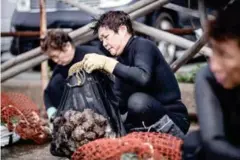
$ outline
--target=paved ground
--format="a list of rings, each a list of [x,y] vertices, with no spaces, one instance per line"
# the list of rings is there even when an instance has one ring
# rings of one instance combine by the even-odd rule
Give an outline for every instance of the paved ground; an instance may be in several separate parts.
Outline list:
[[[20,141],[22,142],[7,147],[1,148],[1,158],[4,160],[65,160],[65,158],[53,157],[49,151],[49,144],[39,145],[37,145],[31,142],[27,141]],[[2,91],[15,91],[21,92],[32,98],[34,102],[38,104],[38,105],[42,105],[42,101],[40,81],[39,82],[40,77],[40,73],[23,73],[25,74],[21,74],[16,77],[1,84],[2,88]],[[180,84],[180,86],[184,103],[187,105],[188,109],[190,112],[194,112],[195,108],[194,94],[194,89],[192,84]],[[195,124],[191,125],[191,130],[197,129],[199,127]]]
[[[49,143],[42,145],[37,145],[32,142],[26,141],[21,141],[17,143],[7,147],[1,148],[1,159],[4,160],[68,160],[67,158],[63,158],[54,156],[52,156],[49,150],[50,145],[49,144]],[[190,129],[191,131],[194,130],[198,129],[198,125],[193,123]]]
[[[68,160],[65,158],[63,158],[52,156],[49,150],[49,143],[42,145],[37,145],[32,142],[26,141],[21,141],[17,143],[7,147],[1,148],[1,159],[4,160]]]

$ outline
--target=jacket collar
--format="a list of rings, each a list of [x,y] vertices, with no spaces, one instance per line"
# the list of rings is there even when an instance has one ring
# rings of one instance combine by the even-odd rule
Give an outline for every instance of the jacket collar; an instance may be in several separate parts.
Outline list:
[[[136,37],[137,36],[131,36],[128,41],[125,47],[124,48],[123,53],[121,54],[127,53],[130,49],[131,47],[130,46],[133,41]]]

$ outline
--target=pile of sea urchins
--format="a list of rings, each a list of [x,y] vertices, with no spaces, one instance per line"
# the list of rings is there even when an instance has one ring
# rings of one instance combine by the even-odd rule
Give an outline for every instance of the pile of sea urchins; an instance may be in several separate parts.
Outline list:
[[[52,145],[55,145],[54,150],[63,155],[68,157],[72,155],[72,154],[78,147],[96,139],[106,137],[115,137],[115,135],[110,126],[106,118],[90,109],[83,109],[85,110],[81,112],[73,110],[69,110],[64,113],[64,114],[59,116],[54,119],[53,124],[53,138]]]

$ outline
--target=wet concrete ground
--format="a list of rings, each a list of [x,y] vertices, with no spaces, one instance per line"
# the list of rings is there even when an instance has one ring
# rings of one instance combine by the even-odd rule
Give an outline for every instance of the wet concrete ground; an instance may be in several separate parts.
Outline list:
[[[63,158],[52,156],[49,150],[50,145],[49,144],[39,145],[33,143],[33,142],[26,141],[22,141],[6,147],[2,148],[1,149],[1,159],[4,160],[68,160],[65,158]],[[16,91],[21,92],[32,98],[34,102],[40,106],[42,103],[42,98],[39,91],[40,91],[41,87],[39,79],[40,79],[40,74],[38,73],[34,74],[30,73],[31,74],[23,73],[25,74],[18,75],[16,79],[12,79],[2,84],[2,91]],[[194,92],[194,88],[192,84],[180,84],[180,86],[184,103],[188,106],[189,113],[190,112],[196,113],[195,112],[195,107]],[[196,124],[191,126],[190,130],[194,130],[198,128],[198,124],[197,126]],[[27,81],[26,77],[28,77]]]
[[[48,143],[42,145],[38,145],[32,142],[26,141],[20,141],[20,142],[13,144],[13,145],[2,148],[1,149],[1,159],[4,160],[68,160],[67,158],[63,158],[54,156],[52,156],[49,150],[50,146],[50,144]],[[191,126],[189,130],[192,131],[198,129],[198,125],[196,124],[191,124]]]
[[[13,144],[13,145],[1,148],[1,159],[4,160],[69,160],[66,158],[64,158],[52,156],[49,150],[50,145],[49,143],[41,145],[38,145],[32,142],[26,141],[20,141],[20,142]]]

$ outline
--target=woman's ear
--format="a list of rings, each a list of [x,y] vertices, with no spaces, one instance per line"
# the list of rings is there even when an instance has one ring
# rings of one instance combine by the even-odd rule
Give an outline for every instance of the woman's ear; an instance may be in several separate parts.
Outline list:
[[[119,28],[118,32],[120,33],[118,34],[125,34],[129,31],[127,31],[127,27],[125,25],[121,25]]]

